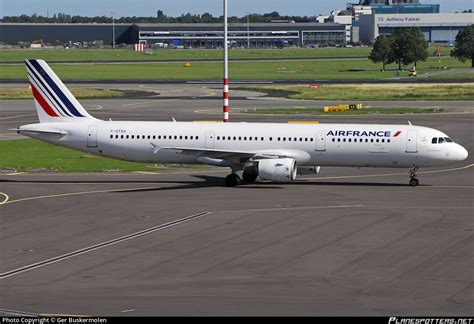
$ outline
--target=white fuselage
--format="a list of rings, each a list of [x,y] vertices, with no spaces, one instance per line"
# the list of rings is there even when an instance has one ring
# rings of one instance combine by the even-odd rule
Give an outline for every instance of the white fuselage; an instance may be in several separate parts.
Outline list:
[[[129,161],[160,163],[203,163],[212,164],[201,154],[182,154],[178,148],[247,152],[251,151],[266,152],[282,152],[293,157],[299,166],[340,166],[363,167],[402,167],[443,165],[463,160],[467,157],[467,151],[461,146],[453,142],[432,143],[432,138],[449,138],[446,134],[434,129],[409,125],[326,124],[237,123],[191,122],[129,122],[92,120],[88,122],[70,122],[34,124],[22,126],[18,131],[22,134],[49,142],[98,155]],[[59,131],[64,134],[34,133],[35,129],[42,130]],[[156,150],[157,146],[177,149]]]

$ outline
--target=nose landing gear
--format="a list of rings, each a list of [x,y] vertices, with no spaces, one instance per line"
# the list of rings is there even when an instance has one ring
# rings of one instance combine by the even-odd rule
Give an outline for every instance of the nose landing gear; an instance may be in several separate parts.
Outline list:
[[[419,185],[419,179],[418,181],[416,173],[418,169],[418,167],[414,166],[413,167],[413,168],[409,170],[409,179],[410,177],[409,184],[410,186],[414,187]]]

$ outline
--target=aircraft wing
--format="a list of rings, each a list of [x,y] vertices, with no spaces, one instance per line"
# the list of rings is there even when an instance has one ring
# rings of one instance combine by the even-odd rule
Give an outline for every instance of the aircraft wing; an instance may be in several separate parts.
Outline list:
[[[222,159],[222,160],[243,162],[250,159],[264,159],[287,158],[301,159],[303,154],[304,155],[308,153],[298,150],[279,150],[243,151],[200,148],[172,147],[159,147],[152,143],[154,153],[156,154],[161,150],[173,150],[180,154],[192,155],[198,157],[206,157],[214,159]],[[306,159],[305,155],[302,159]]]

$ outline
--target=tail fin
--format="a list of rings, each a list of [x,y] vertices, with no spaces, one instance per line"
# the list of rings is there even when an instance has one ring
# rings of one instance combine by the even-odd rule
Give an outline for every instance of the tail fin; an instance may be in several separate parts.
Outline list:
[[[34,98],[35,104],[39,119],[41,123],[52,122],[85,121],[96,118],[90,116],[45,61],[33,59],[25,60],[26,67]]]

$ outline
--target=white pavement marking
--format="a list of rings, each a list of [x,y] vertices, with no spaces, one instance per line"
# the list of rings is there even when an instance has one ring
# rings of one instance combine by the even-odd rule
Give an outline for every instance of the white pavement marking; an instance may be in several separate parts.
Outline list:
[[[156,226],[137,232],[104,242],[100,243],[84,248],[58,256],[45,260],[28,265],[2,273],[0,273],[0,280],[20,274],[29,271],[49,265],[75,257],[84,254],[120,243],[146,235],[178,225],[201,218],[210,214],[213,212],[203,212],[185,217],[180,219]]]
[[[39,317],[39,315],[34,313],[20,311],[14,310],[4,309],[0,308],[0,315],[5,316],[24,317]],[[28,322],[30,321],[26,321],[24,322]]]
[[[136,310],[134,309],[128,309],[126,310],[122,310],[121,313],[126,313],[133,312]]]
[[[75,192],[47,195],[30,197],[11,200],[7,200],[2,204],[9,204],[33,200],[53,198],[60,197],[74,196],[101,193],[107,193],[122,192],[130,190],[144,190],[159,189],[162,187],[145,187],[141,188],[131,188],[113,189],[99,190],[91,191]]]
[[[248,209],[240,209],[230,210],[214,211],[214,213],[224,213],[245,212],[254,212],[273,211],[294,210],[316,209],[327,209],[348,208],[355,208],[364,207],[364,205],[333,205],[331,206],[308,206],[296,207],[298,206],[292,207],[276,207],[270,208]]]
[[[0,120],[13,119],[22,117],[26,117],[35,116],[34,114],[25,114],[21,115],[16,115],[4,117],[1,117]]]

